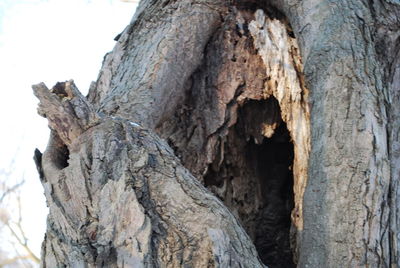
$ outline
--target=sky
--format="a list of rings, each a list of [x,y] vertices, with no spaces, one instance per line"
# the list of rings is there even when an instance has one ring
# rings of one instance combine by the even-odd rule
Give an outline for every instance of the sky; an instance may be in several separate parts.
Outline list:
[[[35,147],[44,152],[47,143],[49,132],[46,120],[38,116],[36,110],[38,102],[33,95],[31,85],[44,81],[50,89],[58,81],[73,79],[80,90],[86,95],[91,81],[96,80],[105,53],[112,50],[115,43],[114,38],[128,25],[135,10],[137,4],[118,0],[0,0],[0,124],[1,128],[0,135],[0,169],[11,169],[11,175],[0,177],[0,181],[6,179],[10,184],[24,177],[25,183],[21,191],[24,222],[27,235],[36,254],[40,255],[40,244],[44,235],[47,211],[41,185],[32,158]],[[14,158],[15,163],[11,165]]]

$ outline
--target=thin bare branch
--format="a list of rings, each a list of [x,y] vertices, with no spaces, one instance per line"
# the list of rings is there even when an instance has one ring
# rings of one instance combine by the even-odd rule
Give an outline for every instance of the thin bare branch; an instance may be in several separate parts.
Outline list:
[[[27,244],[26,241],[22,240],[25,238],[21,238],[10,224],[8,222],[4,224],[8,227],[8,228],[13,236],[17,241],[20,246],[28,253],[29,259],[36,263],[40,263],[40,259],[34,254]],[[19,228],[20,230],[20,227]]]
[[[23,179],[22,181],[7,189],[6,187],[6,189],[2,195],[1,194],[0,200],[0,204],[6,196],[14,192],[20,187],[24,184],[25,181]]]

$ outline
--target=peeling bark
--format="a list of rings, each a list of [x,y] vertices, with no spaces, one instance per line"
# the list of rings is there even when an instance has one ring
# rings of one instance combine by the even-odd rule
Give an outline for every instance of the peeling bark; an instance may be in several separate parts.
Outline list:
[[[307,187],[304,196],[304,228],[299,249],[300,255],[299,266],[322,267],[394,267],[399,266],[398,246],[393,244],[394,240],[399,241],[398,226],[389,228],[390,217],[396,217],[398,209],[393,207],[392,189],[397,188],[399,174],[394,161],[399,158],[389,151],[396,142],[386,134],[394,128],[398,130],[398,123],[391,120],[395,107],[399,106],[397,101],[388,97],[389,92],[397,92],[385,78],[396,64],[395,48],[398,43],[400,4],[396,1],[333,1],[329,2],[308,0],[306,1],[273,1],[276,6],[286,15],[298,39],[304,66],[305,81],[310,91],[311,109],[311,147]]]
[[[39,113],[47,117],[52,133],[49,145],[38,164],[50,209],[48,229],[43,252],[43,266],[77,266],[88,262],[91,266],[176,267],[263,267],[261,261],[271,267],[399,267],[399,165],[399,64],[400,8],[397,2],[387,0],[355,1],[288,0],[280,1],[197,1],[143,0],[130,24],[118,37],[114,50],[106,56],[97,81],[91,85],[87,101],[70,82],[56,86],[51,94],[42,84],[33,88],[41,101]]]
[[[268,264],[290,265],[291,255],[281,253],[289,250],[289,228],[285,226],[283,233],[272,226],[285,224],[279,222],[284,215],[281,210],[287,211],[285,202],[290,202],[291,197],[279,204],[271,200],[281,198],[275,193],[261,190],[264,178],[254,175],[257,158],[251,164],[245,159],[249,155],[247,144],[252,138],[256,144],[262,144],[264,139],[272,138],[275,129],[283,123],[287,124],[295,150],[293,163],[282,168],[288,172],[292,168],[294,176],[295,207],[293,214],[294,233],[298,230],[302,231],[302,197],[306,183],[308,159],[310,147],[309,113],[307,97],[308,93],[302,80],[302,67],[295,39],[290,37],[284,24],[276,20],[265,19],[264,13],[260,10],[255,13],[239,10],[226,17],[224,24],[214,35],[207,46],[204,62],[193,75],[190,81],[186,100],[177,110],[174,116],[157,129],[161,136],[166,138],[187,167],[202,181],[206,179],[205,183],[240,219],[246,230],[265,255],[260,257]],[[249,106],[253,100],[260,104],[251,114],[242,119],[239,110]],[[277,185],[276,191],[286,183],[277,175],[270,175],[283,185]],[[262,100],[271,101],[272,96],[279,103],[273,107]],[[257,233],[260,223],[267,226],[263,233]],[[236,131],[237,125],[240,120],[247,122],[239,124],[245,131]],[[262,244],[270,244],[266,253]],[[286,220],[286,224],[290,225],[290,220]],[[270,242],[281,239],[281,242]],[[261,166],[268,164],[259,162]],[[289,189],[286,194],[293,192]],[[206,180],[215,180],[210,183]],[[287,238],[278,238],[279,235]]]
[[[293,167],[294,178],[295,208],[293,212],[292,220],[296,228],[301,231],[303,228],[302,203],[305,186],[307,182],[308,162],[310,147],[310,115],[308,103],[308,89],[304,86],[303,69],[296,40],[288,35],[287,31],[284,25],[277,20],[267,19],[261,9],[255,13],[255,20],[250,23],[249,28],[254,40],[256,48],[261,56],[266,67],[267,81],[267,85],[264,92],[266,96],[272,95],[278,100],[283,120],[287,125],[289,131],[294,144],[295,157]],[[275,128],[272,125],[270,129]]]

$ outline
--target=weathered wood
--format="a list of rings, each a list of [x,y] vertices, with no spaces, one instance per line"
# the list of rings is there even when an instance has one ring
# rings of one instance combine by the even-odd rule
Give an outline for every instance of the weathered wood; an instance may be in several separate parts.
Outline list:
[[[98,117],[84,97],[79,91],[72,80],[69,81],[57,83],[51,91],[42,83],[32,86],[35,96],[41,101],[37,112],[42,116],[48,119],[50,129],[57,130],[58,135],[64,144],[68,145],[87,129],[97,123]]]
[[[42,159],[44,177],[42,181],[50,212],[48,218],[48,226],[42,250],[42,263],[44,267],[182,267],[264,267],[258,258],[257,253],[250,239],[234,217],[222,203],[205,189],[180,163],[167,144],[151,132],[128,120],[108,117],[103,118],[94,125],[79,125],[85,130],[78,136],[66,135],[64,140],[60,138],[69,122],[77,122],[80,118],[74,113],[62,114],[59,109],[52,109],[53,105],[46,106],[57,92],[39,92],[41,104],[49,121],[59,117],[68,117],[63,126],[54,123],[51,139]],[[83,98],[79,105],[84,109],[92,110]],[[63,146],[63,141],[68,141],[67,150]],[[44,85],[39,88],[45,89]]]
[[[143,0],[130,24],[118,38],[114,50],[106,56],[97,81],[91,87],[87,101],[91,117],[73,118],[74,104],[42,91],[40,111],[48,117],[53,133],[42,161],[46,193],[52,207],[44,252],[44,264],[73,263],[75,259],[98,265],[121,265],[117,260],[135,262],[121,253],[120,232],[112,238],[107,228],[98,228],[101,220],[87,220],[89,215],[109,214],[116,219],[104,216],[102,226],[117,226],[121,220],[139,233],[129,233],[143,244],[129,243],[129,250],[145,265],[183,267],[226,266],[215,248],[230,248],[228,240],[218,239],[220,231],[210,232],[195,223],[216,221],[213,228],[227,232],[222,235],[232,241],[246,241],[238,263],[249,257],[249,265],[260,266],[250,241],[224,205],[237,217],[256,246],[263,261],[274,267],[293,267],[292,254],[298,267],[399,267],[399,216],[400,142],[398,132],[400,121],[400,76],[399,69],[400,4],[393,0],[349,1],[296,0],[272,1],[240,0],[234,1]],[[126,169],[141,190],[120,190],[127,177]],[[139,217],[126,222],[115,213],[124,209]],[[68,183],[79,177],[89,178],[95,187]],[[70,232],[90,247],[82,247],[69,237]],[[66,201],[79,208],[59,211]],[[198,182],[207,186],[225,205],[210,195]],[[187,214],[191,208],[201,215],[194,220]],[[69,245],[74,245],[75,255],[64,254]],[[63,215],[73,215],[73,229]],[[90,200],[90,209],[75,200]],[[216,214],[203,209],[218,206]],[[174,195],[170,195],[158,187],[160,183]],[[91,236],[103,244],[89,243]],[[142,168],[134,169],[136,162],[144,163]],[[293,228],[289,247],[289,225]],[[106,203],[112,204],[112,209],[105,211]],[[83,233],[77,233],[76,225],[82,227]],[[135,122],[145,128],[132,126],[130,122]],[[167,141],[174,153],[158,136]],[[132,204],[123,209],[121,202]],[[139,155],[125,153],[129,149]],[[143,235],[150,227],[151,235]],[[292,222],[288,217],[292,209]]]
[[[287,17],[298,40],[304,66],[305,82],[310,91],[311,117],[311,148],[307,186],[304,197],[304,229],[299,247],[300,257],[299,267],[324,267],[395,267],[400,265],[398,250],[399,238],[398,212],[399,202],[393,189],[397,189],[399,179],[398,162],[399,156],[394,147],[398,146],[398,138],[393,136],[393,128],[397,132],[399,127],[397,119],[399,101],[389,95],[398,96],[399,88],[393,88],[393,80],[384,77],[393,77],[399,65],[397,59],[400,29],[399,24],[400,5],[398,1],[383,0],[365,1],[316,1],[312,0],[296,1],[272,1]]]

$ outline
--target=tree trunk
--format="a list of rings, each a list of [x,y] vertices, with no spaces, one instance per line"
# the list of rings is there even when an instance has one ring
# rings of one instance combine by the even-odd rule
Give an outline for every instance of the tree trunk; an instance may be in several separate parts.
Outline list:
[[[131,23],[118,37],[114,50],[105,57],[98,79],[91,87],[87,98],[83,97],[71,81],[58,83],[50,92],[43,83],[32,87],[40,102],[39,113],[47,118],[52,132],[48,147],[43,155],[36,151],[35,158],[50,209],[47,231],[42,251],[43,267],[124,267],[348,267],[399,267],[400,193],[397,189],[400,175],[400,139],[398,133],[400,122],[400,4],[393,0],[350,1],[292,0],[255,1],[189,0],[142,0]]]

